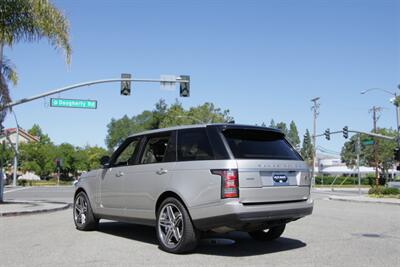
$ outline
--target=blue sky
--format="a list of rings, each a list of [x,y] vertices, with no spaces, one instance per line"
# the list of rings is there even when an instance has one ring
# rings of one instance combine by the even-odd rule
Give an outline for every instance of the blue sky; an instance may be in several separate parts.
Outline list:
[[[128,72],[139,78],[158,78],[160,74],[191,74],[191,98],[179,99],[186,108],[212,101],[219,107],[230,110],[237,123],[251,124],[274,121],[296,122],[302,136],[306,128],[312,128],[311,98],[321,96],[320,115],[318,119],[318,133],[323,132],[326,127],[336,131],[346,125],[353,129],[369,131],[373,125],[368,109],[375,105],[384,107],[378,125],[382,127],[395,127],[395,109],[389,102],[390,95],[375,91],[361,96],[360,91],[377,86],[394,92],[400,81],[400,35],[399,2],[394,0],[356,1],[153,1],[98,0],[94,1],[59,0],[54,2],[70,20],[71,42],[73,50],[71,66],[66,66],[62,54],[52,49],[45,40],[37,43],[19,44],[5,50],[5,54],[16,65],[20,78],[18,86],[12,89],[12,95],[15,100],[74,83],[105,78],[119,77],[121,72]],[[98,99],[98,110],[59,109],[48,107],[49,98],[14,107],[22,127],[27,129],[37,122],[56,144],[67,142],[77,145],[104,145],[106,126],[112,118],[119,118],[126,114],[131,116],[152,108],[159,98],[163,98],[170,104],[180,97],[178,91],[161,91],[158,84],[134,84],[131,97],[124,97],[119,95],[119,84],[105,84],[60,94],[61,98]],[[319,140],[319,145],[339,152],[345,139],[339,135],[329,141]],[[5,127],[14,127],[15,123],[10,115],[5,123]]]

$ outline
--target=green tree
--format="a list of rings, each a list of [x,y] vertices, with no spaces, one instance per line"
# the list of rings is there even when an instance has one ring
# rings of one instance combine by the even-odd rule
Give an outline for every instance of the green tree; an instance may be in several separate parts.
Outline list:
[[[105,142],[106,142],[108,149],[111,151],[115,149],[115,147],[119,146],[127,137],[135,132],[135,126],[136,126],[135,122],[126,115],[120,119],[116,119],[112,118],[110,123],[107,126],[108,130]]]
[[[31,129],[28,130],[28,133],[39,138],[39,142],[43,144],[50,144],[51,142],[51,141],[48,135],[43,133],[42,129],[41,128],[38,124],[34,124]]]
[[[12,101],[11,100],[8,84],[11,82],[15,87],[18,79],[17,74],[13,65],[8,59],[4,57],[4,46],[12,47],[20,41],[26,41],[30,42],[40,40],[44,38],[48,39],[50,44],[57,49],[64,51],[66,56],[66,63],[70,62],[71,49],[69,41],[69,26],[66,17],[52,4],[47,0],[2,0],[0,3],[0,107]],[[0,123],[2,123],[7,112],[4,108],[1,112]]]
[[[177,101],[168,108],[166,110],[163,117],[161,118],[160,125],[159,123],[160,128],[172,127],[173,126],[189,124],[193,124],[192,118],[190,117],[184,109],[182,105],[179,101]]]
[[[290,142],[294,147],[298,147],[300,144],[300,139],[298,133],[297,127],[294,121],[291,121],[290,126],[290,128],[287,137]]]
[[[275,123],[274,119],[271,119],[269,127],[272,128],[276,128],[277,127]]]
[[[168,105],[166,103],[164,99],[160,99],[155,105],[155,110],[153,110],[152,114],[151,129],[156,129],[160,128],[161,125],[164,118],[166,114],[168,109]]]
[[[388,170],[393,166],[394,162],[394,154],[393,152],[396,146],[396,142],[391,140],[387,140],[375,138],[369,136],[361,133],[360,138],[361,142],[360,159],[360,165],[366,165],[371,167],[375,167],[374,149],[374,145],[364,145],[363,142],[364,141],[373,139],[377,143],[378,151],[377,149],[378,159],[378,168],[381,173],[386,177],[388,177]],[[342,161],[346,163],[347,166],[352,167],[356,166],[356,161],[357,155],[356,151],[357,135],[353,135],[344,145],[341,152],[341,157]],[[396,136],[396,131],[389,129],[382,128],[377,130],[377,133],[387,136]]]
[[[169,127],[179,125],[226,122],[233,120],[229,113],[229,110],[221,110],[220,108],[216,108],[213,103],[205,103],[202,105],[185,110],[182,105],[177,99],[175,103],[168,107],[168,106],[162,98],[159,102],[157,102],[153,111],[144,111],[140,114],[130,118],[126,115],[118,120],[113,118],[107,126],[107,134],[105,142],[110,152],[123,142],[129,135],[146,130]]]
[[[302,147],[300,152],[302,156],[307,163],[312,165],[313,151],[313,147],[310,133],[308,129],[306,129],[306,131],[305,135],[303,139]]]
[[[87,170],[87,166],[88,156],[83,149],[79,148],[67,143],[63,143],[58,146],[56,150],[57,158],[61,160],[62,164],[61,168],[62,178],[68,180],[70,179],[70,175],[76,178],[78,175],[79,171],[83,171]]]
[[[191,107],[187,113],[190,119],[192,119],[192,123],[196,124],[201,123],[219,123],[228,122],[233,120],[233,117],[230,116],[230,111],[228,110],[221,110],[220,108],[216,108],[213,103],[211,103],[207,102],[203,104],[196,107]]]
[[[282,122],[278,122],[280,123],[277,123],[275,128],[276,128],[282,131],[285,135],[286,137],[288,134],[288,130],[286,124],[287,123]]]
[[[21,143],[19,147],[19,157],[22,171],[31,171],[36,173],[40,177],[45,179],[49,177],[54,170],[55,166],[54,162],[55,156],[55,146],[51,144],[45,144],[38,142],[30,142],[26,143]]]
[[[85,153],[86,157],[85,166],[84,170],[90,171],[91,170],[100,168],[100,161],[101,157],[102,157],[109,154],[106,149],[96,146],[90,147],[92,146],[86,146],[83,151],[80,152]]]

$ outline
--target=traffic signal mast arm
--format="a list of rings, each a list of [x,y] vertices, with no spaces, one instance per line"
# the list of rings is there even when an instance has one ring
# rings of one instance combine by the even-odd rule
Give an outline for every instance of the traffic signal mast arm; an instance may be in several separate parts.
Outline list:
[[[342,133],[342,131],[333,131],[335,132],[330,132],[330,134],[335,134]],[[320,137],[325,136],[325,133],[321,134],[319,134],[314,137]]]
[[[367,132],[352,130],[348,130],[348,132],[364,134],[370,136],[379,138],[389,140],[396,140],[396,137],[387,136],[379,134]],[[336,134],[343,133],[343,131],[333,131],[335,132],[330,132],[330,134]],[[319,134],[314,137],[320,137],[325,136],[325,133],[321,134]]]
[[[158,82],[156,83],[164,82],[164,80],[158,79],[127,79],[116,78],[112,79],[107,79],[91,81],[72,85],[49,91],[38,95],[26,98],[11,102],[3,106],[0,106],[0,110],[1,110],[25,103],[41,98],[60,93],[81,87],[89,86],[97,84],[105,83],[109,83],[125,81],[138,82]],[[182,78],[178,76],[177,78],[176,76],[176,82],[183,83],[189,83],[190,81]]]

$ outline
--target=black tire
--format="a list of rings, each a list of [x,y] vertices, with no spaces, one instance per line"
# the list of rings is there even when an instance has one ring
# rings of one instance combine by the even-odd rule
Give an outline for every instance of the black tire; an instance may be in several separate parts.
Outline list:
[[[164,200],[160,206],[157,211],[157,216],[156,229],[157,237],[161,249],[167,252],[172,253],[178,254],[190,251],[196,248],[198,241],[199,237],[199,233],[194,227],[189,214],[184,205],[178,200],[175,198],[171,197]],[[174,210],[174,215],[178,218],[180,211],[181,217],[181,221],[176,220],[177,225],[175,228],[175,221],[173,225],[167,226],[163,223],[160,224],[160,221],[167,221],[170,219],[165,216],[164,212],[171,206]],[[175,238],[175,233],[170,237],[172,242],[168,246],[166,241],[168,233],[167,234],[164,232],[168,232],[168,227],[173,228],[181,233],[181,237],[178,242]],[[182,226],[181,232],[179,230],[180,226]]]
[[[249,232],[249,235],[254,239],[258,241],[272,241],[280,237],[284,231],[285,229],[286,224],[285,224],[277,226],[273,227],[272,227],[268,229]]]
[[[73,217],[76,228],[76,229],[84,231],[89,231],[97,229],[99,221],[94,215],[90,204],[89,199],[85,192],[81,191],[76,196],[74,200],[73,211]],[[84,207],[83,209],[80,207]]]

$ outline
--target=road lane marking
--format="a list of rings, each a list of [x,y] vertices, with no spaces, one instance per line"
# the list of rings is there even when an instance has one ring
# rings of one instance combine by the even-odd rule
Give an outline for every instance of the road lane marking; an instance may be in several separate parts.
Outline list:
[[[6,191],[2,192],[5,194],[6,193],[12,192],[19,191],[27,189],[27,187],[22,187],[24,188],[19,188],[13,189]]]

